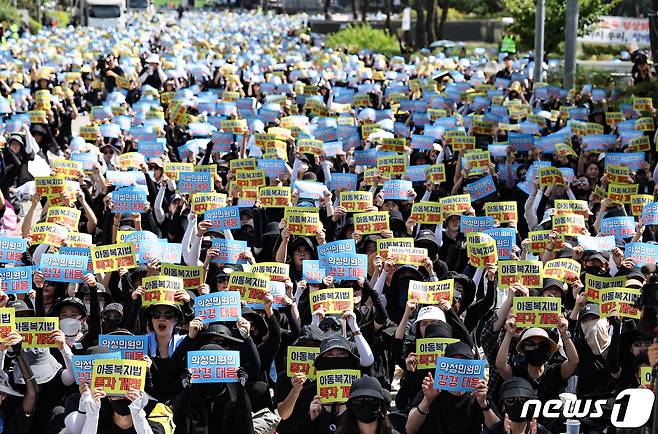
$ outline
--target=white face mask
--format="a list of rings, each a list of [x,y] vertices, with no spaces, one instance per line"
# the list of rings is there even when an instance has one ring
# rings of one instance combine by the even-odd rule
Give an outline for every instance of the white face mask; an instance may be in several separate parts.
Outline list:
[[[75,339],[75,338],[82,328],[82,324],[80,320],[73,318],[66,318],[60,320],[60,330],[64,333],[67,338],[71,338]]]
[[[601,318],[596,321],[591,321],[581,324],[586,340],[590,348],[595,355],[600,355],[606,350],[610,343],[611,339],[609,332],[609,326],[608,322],[605,318]]]

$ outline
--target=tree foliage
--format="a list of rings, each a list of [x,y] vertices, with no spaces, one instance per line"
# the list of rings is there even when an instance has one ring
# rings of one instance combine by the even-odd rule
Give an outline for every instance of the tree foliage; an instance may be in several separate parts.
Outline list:
[[[534,47],[536,0],[503,0],[504,10],[514,19],[514,23],[510,26],[510,30],[519,36],[519,43],[522,48],[530,48]],[[544,49],[546,53],[554,53],[564,39],[566,8],[567,0],[545,0],[545,40]],[[579,20],[578,25],[579,35],[584,35],[598,20],[601,15],[607,15],[616,5],[619,0],[579,0]]]

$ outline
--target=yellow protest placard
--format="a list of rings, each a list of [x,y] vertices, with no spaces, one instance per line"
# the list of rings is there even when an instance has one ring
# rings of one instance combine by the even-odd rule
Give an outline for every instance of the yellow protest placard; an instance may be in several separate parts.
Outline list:
[[[454,195],[439,199],[442,207],[444,219],[451,215],[456,214],[460,215],[468,211],[471,207],[471,201],[470,194],[463,194],[459,195]]]
[[[540,231],[533,231],[528,233],[528,238],[530,241],[530,246],[529,251],[535,254],[539,254],[543,253],[546,249],[550,241],[550,236],[551,230],[544,230]]]
[[[648,97],[634,97],[632,98],[633,110],[636,111],[650,111],[653,106],[652,102],[652,98]]]
[[[557,214],[577,214],[581,215],[587,219],[590,214],[589,207],[587,201],[581,200],[564,200],[556,199],[554,202],[554,207]]]
[[[488,150],[483,150],[478,149],[474,150],[469,150],[465,152],[463,159],[464,169],[472,171],[477,171],[488,167],[490,160],[490,154]]]
[[[581,264],[573,259],[556,259],[549,261],[544,264],[543,275],[544,278],[553,278],[565,282],[570,283],[578,280],[580,276]]]
[[[384,174],[390,176],[397,175],[401,175],[405,173],[406,169],[406,157],[403,155],[393,155],[391,156],[382,156],[377,158],[377,169],[381,171]]]
[[[100,130],[98,125],[88,125],[86,126],[81,126],[79,130],[79,135],[88,142],[94,142],[99,136]]]
[[[642,215],[642,210],[645,205],[653,202],[653,195],[643,194],[637,194],[631,196],[631,209],[632,215],[638,217]]]
[[[290,233],[294,235],[314,235],[322,228],[322,224],[318,212],[314,212],[304,211],[304,207],[300,209],[296,208],[285,208],[284,215],[284,219],[286,220]]]
[[[255,157],[247,157],[249,158],[234,159],[229,162],[230,169],[236,172],[239,170],[255,170],[257,166],[257,161]]]
[[[34,110],[28,112],[32,124],[47,124],[48,122],[47,118],[47,114],[45,110]]]
[[[165,174],[169,179],[177,181],[179,178],[181,172],[189,172],[193,171],[194,164],[190,163],[165,162],[163,169]]]
[[[501,223],[518,222],[517,202],[511,201],[506,201],[504,202],[495,202],[485,203],[485,215],[495,217],[493,218]]]
[[[269,276],[272,281],[284,282],[289,276],[290,265],[276,262],[263,262],[261,263],[253,264],[250,269],[250,273],[256,273],[265,274]]]
[[[239,291],[241,295],[241,299],[246,302],[261,302],[265,297],[265,293],[269,292],[269,276],[264,274],[236,271],[230,274],[229,282],[227,288],[228,291]]]
[[[354,224],[355,230],[360,231],[363,235],[380,233],[384,230],[389,230],[389,213],[385,211],[379,212],[371,212],[354,215]]]
[[[349,398],[350,389],[353,381],[361,377],[361,372],[358,370],[326,370],[317,372],[316,385],[316,393],[320,398],[321,404],[338,403],[345,403]]]
[[[310,139],[299,139],[297,143],[297,152],[301,154],[305,154],[320,155],[323,153],[323,149],[324,143],[322,140]]]
[[[133,168],[135,169],[141,167],[141,165],[145,164],[145,157],[141,154],[137,152],[130,152],[123,154],[119,155],[118,159],[117,168],[121,170],[127,170]]]
[[[81,214],[80,210],[73,208],[57,206],[49,207],[46,216],[46,222],[53,223],[63,226],[71,230],[77,230]]]
[[[627,318],[640,319],[641,313],[641,308],[637,305],[641,296],[641,290],[629,288],[615,288],[613,289],[605,289],[600,291],[600,309],[601,317],[608,317],[614,312],[618,313],[620,317]]]
[[[295,374],[300,373],[304,373],[308,379],[316,379],[316,370],[313,364],[316,357],[319,353],[319,347],[288,346],[287,350],[286,367],[286,373],[288,377],[294,377]]]
[[[557,167],[547,166],[543,167],[540,167],[538,171],[539,182],[540,188],[548,187],[552,185],[557,186],[564,186],[565,184],[562,173]]]
[[[423,264],[423,260],[428,257],[427,248],[405,247],[393,246],[389,246],[387,250],[387,259],[393,260],[395,264],[403,265],[406,264],[419,266]]]
[[[220,124],[221,130],[227,132],[231,132],[235,134],[242,134],[248,131],[247,121],[244,119],[235,119],[233,120],[222,120]]]
[[[83,163],[79,161],[75,161],[58,159],[51,162],[53,168],[57,175],[63,176],[67,179],[78,180],[80,176],[84,173],[83,167]]]
[[[388,248],[393,246],[398,247],[413,247],[414,243],[414,239],[410,237],[405,237],[403,238],[384,238],[377,240],[377,255],[385,259],[388,257]]]
[[[636,130],[645,132],[646,131],[652,131],[655,129],[654,124],[653,118],[651,117],[644,117],[637,119],[635,123],[635,128]]]
[[[474,232],[466,234],[467,254],[469,258],[469,263],[477,268],[485,268],[487,264],[491,263],[496,264],[498,260],[496,245],[496,241],[490,236],[483,233]]]
[[[437,202],[419,202],[412,204],[410,219],[415,221],[418,224],[441,224],[443,217],[443,209],[441,204]]]
[[[512,304],[512,312],[515,316],[516,320],[516,326],[523,328],[537,327],[546,328],[555,328],[559,324],[560,308],[560,299],[552,297],[514,297]]]
[[[252,189],[258,189],[258,188],[266,185],[264,170],[260,169],[261,170],[256,169],[252,170],[236,170],[236,176],[235,181],[236,185],[243,188]]]
[[[135,251],[134,243],[117,243],[112,245],[94,246],[90,247],[93,267],[95,273],[107,272],[112,271],[116,271],[120,268],[134,268],[138,266]]]
[[[143,360],[102,359],[101,359],[96,359],[93,361],[92,380],[93,388],[97,389],[101,389],[109,396],[122,396],[127,394],[131,389],[144,390],[147,367],[147,362]]]
[[[583,215],[577,214],[560,214],[552,216],[552,226],[553,230],[562,236],[574,236],[582,235],[585,228],[585,221]]]
[[[445,279],[447,280],[422,282],[420,281],[410,280],[408,290],[408,299],[414,299],[423,304],[437,304],[442,300],[447,300],[451,305],[452,303],[454,287],[454,279]]]
[[[475,148],[476,140],[475,136],[471,136],[459,134],[450,138],[450,142],[452,145],[454,151],[462,151],[471,150]]]
[[[65,177],[59,175],[57,176],[35,177],[35,183],[36,193],[40,194],[43,197],[49,198],[58,196],[62,194],[65,190]]]
[[[15,329],[22,337],[22,349],[39,348],[55,348],[57,346],[52,337],[52,332],[59,329],[59,317],[15,317]]]
[[[610,289],[619,289],[624,287],[626,279],[625,276],[609,277],[601,277],[590,274],[586,274],[584,283],[585,287],[585,294],[588,302],[598,303],[602,302],[600,296],[602,291]]]
[[[181,278],[183,282],[183,288],[187,290],[197,290],[200,285],[204,283],[205,275],[203,266],[190,266],[162,263],[160,269],[160,271],[163,276],[167,276]]]
[[[344,311],[353,309],[353,294],[351,288],[330,288],[310,292],[310,297],[311,311],[314,312],[321,307],[324,307],[326,314],[342,314]]]
[[[266,187],[260,187],[258,193],[258,197],[263,208],[281,208],[288,207],[291,202],[291,187],[264,186]]]
[[[543,263],[540,261],[516,260],[508,260],[504,261],[500,261],[498,265],[498,288],[506,288],[515,283],[520,283],[529,288],[542,288],[542,273]]]
[[[15,308],[11,307],[10,308],[4,307],[0,309],[0,342],[3,342],[7,336],[15,330]]]
[[[92,235],[90,234],[74,232],[69,232],[67,238],[66,246],[71,247],[82,247],[84,248],[89,247],[93,244]]]
[[[59,224],[43,222],[44,223],[38,223],[32,227],[30,234],[33,245],[40,244],[46,244],[55,247],[61,247],[68,236],[69,229]]]
[[[364,183],[369,186],[374,185],[376,181],[378,186],[382,186],[386,180],[390,180],[390,175],[384,174],[383,173],[379,179],[376,178],[379,170],[375,167],[371,168],[366,168],[364,172]]]
[[[437,357],[443,357],[447,345],[454,343],[459,342],[459,339],[449,338],[418,338],[416,341],[416,346],[417,362],[416,369],[435,369]]]
[[[438,184],[446,181],[445,164],[441,163],[442,164],[436,164],[426,168],[425,173],[427,180],[434,184]]]
[[[349,212],[362,212],[372,207],[373,205],[373,194],[369,191],[342,191],[339,195],[339,200],[340,206],[344,207]]]
[[[608,186],[608,198],[615,203],[620,204],[630,204],[632,195],[637,195],[639,184],[617,184],[609,183]]]
[[[607,124],[614,127],[617,123],[622,122],[624,119],[624,114],[621,112],[606,112],[606,116],[605,116]]]
[[[157,304],[182,304],[182,302],[174,300],[176,292],[184,289],[183,279],[179,277],[174,277],[161,275],[157,276],[145,277],[142,281],[142,285],[144,289],[144,294],[142,297],[142,306],[145,307]]]
[[[202,214],[209,210],[226,207],[227,195],[222,193],[209,192],[205,193],[199,192],[201,193],[193,193],[191,199],[190,204],[192,211],[197,214]]]

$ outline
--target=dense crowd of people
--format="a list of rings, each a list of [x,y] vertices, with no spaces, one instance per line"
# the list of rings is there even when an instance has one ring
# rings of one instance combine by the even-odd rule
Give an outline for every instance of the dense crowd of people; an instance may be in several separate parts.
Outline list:
[[[617,395],[625,389],[642,389],[653,397],[653,367],[658,360],[658,344],[653,344],[658,222],[655,108],[650,98],[587,85],[573,91],[532,80],[533,58],[481,50],[457,59],[425,49],[407,58],[331,50],[307,30],[304,16],[190,12],[178,17],[173,13],[133,19],[125,30],[111,32],[87,28],[54,28],[18,37],[0,49],[0,112],[4,118],[0,167],[0,283],[0,432],[5,433],[322,434],[574,433],[573,429],[589,433],[650,432],[652,419],[620,427]],[[590,399],[599,403],[574,417],[559,409]],[[558,403],[555,416],[527,405],[530,400]],[[646,58],[634,73],[647,75]]]

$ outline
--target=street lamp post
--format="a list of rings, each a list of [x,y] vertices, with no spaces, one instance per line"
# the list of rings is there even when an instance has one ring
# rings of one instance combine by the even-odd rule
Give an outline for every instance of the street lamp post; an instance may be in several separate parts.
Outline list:
[[[575,83],[576,63],[576,54],[577,34],[579,9],[578,0],[567,0],[565,24],[565,48],[564,71],[564,76],[563,85],[565,89],[572,89]]]
[[[545,12],[545,0],[536,0],[536,9],[535,32],[535,46],[533,79],[535,83],[542,81],[542,66],[544,55],[544,34]]]

